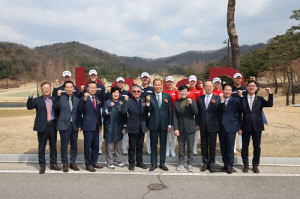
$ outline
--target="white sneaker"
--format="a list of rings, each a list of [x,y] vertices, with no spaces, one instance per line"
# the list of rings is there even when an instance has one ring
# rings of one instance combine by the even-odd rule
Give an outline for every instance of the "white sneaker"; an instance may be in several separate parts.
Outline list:
[[[168,150],[166,150],[166,157],[170,157],[170,151]]]
[[[234,150],[234,154],[236,154],[237,150],[235,148]]]
[[[127,155],[128,153],[128,151],[127,150],[123,150],[123,155]]]
[[[193,151],[194,155],[197,155],[197,149],[194,149]]]
[[[187,169],[189,172],[193,172],[193,168],[192,165],[188,165],[187,168]]]
[[[147,152],[150,156],[151,154],[151,150],[147,150]]]
[[[175,151],[171,151],[171,157],[176,157]]]
[[[109,169],[114,169],[115,168],[113,164],[109,164],[107,165]]]
[[[116,164],[120,167],[124,167],[124,165],[121,161],[117,161]]]
[[[176,169],[178,171],[179,171],[185,166],[183,164],[179,164]]]

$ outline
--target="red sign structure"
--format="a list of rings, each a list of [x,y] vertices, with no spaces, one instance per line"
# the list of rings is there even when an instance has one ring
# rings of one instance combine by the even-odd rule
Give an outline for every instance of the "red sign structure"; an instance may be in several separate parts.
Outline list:
[[[227,76],[233,78],[234,74],[240,72],[237,70],[232,68],[222,67],[213,67],[209,68],[209,79],[212,80],[213,80],[213,78],[221,76]],[[82,67],[76,67],[75,70],[75,75],[76,85],[80,87],[81,85],[85,85],[91,80],[85,80],[85,69]],[[132,87],[133,83],[134,85],[134,79],[124,78],[125,80],[125,84],[129,86],[129,90],[131,93]],[[185,84],[189,84],[189,83],[188,79],[181,79],[181,80],[177,82],[176,86],[178,89],[181,85]],[[164,78],[163,83],[163,89],[167,88],[166,83]],[[241,84],[245,86],[245,80],[243,76],[242,81],[242,83]],[[103,85],[104,85],[103,82],[99,79],[98,78],[97,82]],[[111,86],[116,86],[116,82],[114,81]],[[201,82],[197,81],[197,85]],[[149,84],[151,81],[152,80],[149,80]]]

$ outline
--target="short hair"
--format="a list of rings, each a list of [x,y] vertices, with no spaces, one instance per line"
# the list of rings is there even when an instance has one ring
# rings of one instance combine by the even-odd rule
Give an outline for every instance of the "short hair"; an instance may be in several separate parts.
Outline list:
[[[253,83],[255,83],[256,87],[258,87],[258,83],[256,81],[252,80],[251,80],[247,82],[247,87],[248,85],[248,84]]]
[[[74,84],[73,81],[68,81],[64,82],[64,84],[63,86],[64,88],[67,83],[71,83],[73,86],[74,88]]]
[[[232,85],[228,83],[224,83],[226,84],[223,84],[222,88],[223,86],[223,90],[224,90],[226,86],[230,86],[232,89]]]
[[[179,87],[179,91],[186,89],[188,90],[186,91],[189,91],[189,87],[185,84],[184,84]]]
[[[119,91],[119,94],[121,94],[121,91],[119,87],[115,86],[111,88],[111,90],[110,95],[112,95],[112,93],[116,92],[114,91]]]
[[[87,83],[86,87],[89,88],[89,85],[92,84],[96,84],[96,85],[98,84],[94,81],[91,81]]]
[[[135,85],[132,86],[132,90],[135,88],[139,88],[141,91],[141,87],[140,86],[135,84]]]
[[[157,78],[153,80],[153,86],[155,82],[156,81],[160,81],[162,85],[163,83],[162,79],[158,78]]]
[[[44,82],[41,84],[41,89],[44,85],[48,84],[51,88],[51,84],[48,82]]]

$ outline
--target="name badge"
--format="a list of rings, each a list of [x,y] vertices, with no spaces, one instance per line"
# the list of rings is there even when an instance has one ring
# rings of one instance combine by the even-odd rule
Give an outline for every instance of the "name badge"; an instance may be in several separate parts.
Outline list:
[[[152,91],[148,91],[146,92],[153,93]]]
[[[172,93],[172,95],[175,95],[175,93]]]
[[[102,90],[102,88],[97,88],[97,90]]]

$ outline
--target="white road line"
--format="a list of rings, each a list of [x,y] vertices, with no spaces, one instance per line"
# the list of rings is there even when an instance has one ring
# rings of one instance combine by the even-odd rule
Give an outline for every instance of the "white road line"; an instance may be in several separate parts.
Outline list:
[[[256,174],[252,173],[233,173],[230,175],[226,173],[221,172],[213,173],[214,174],[208,173],[178,173],[172,172],[168,173],[148,172],[122,172],[98,171],[94,172],[82,171],[70,171],[67,173],[74,174],[88,174],[95,175],[93,174],[108,175],[150,175],[154,176],[158,175],[167,176],[201,176],[218,177],[222,176],[233,177],[241,177],[245,176],[250,177],[260,176],[269,177],[300,177],[300,174],[288,174],[268,173],[260,173]],[[29,173],[38,174],[38,170],[34,171],[35,170],[0,170],[0,173],[18,173],[25,174]],[[66,175],[67,174],[61,171],[47,171],[46,169],[46,174],[50,173],[53,174],[62,174]]]

